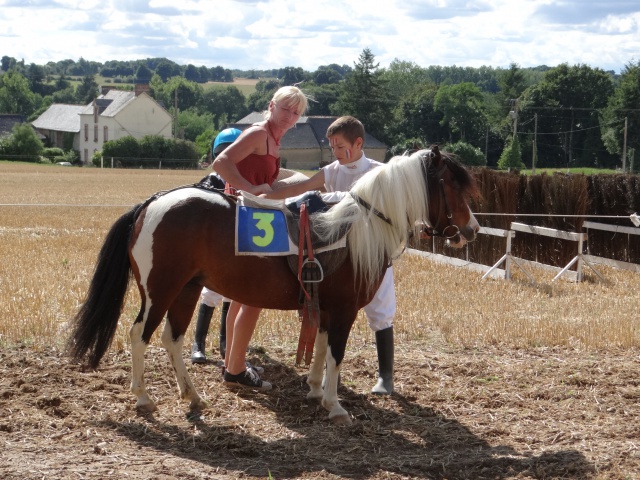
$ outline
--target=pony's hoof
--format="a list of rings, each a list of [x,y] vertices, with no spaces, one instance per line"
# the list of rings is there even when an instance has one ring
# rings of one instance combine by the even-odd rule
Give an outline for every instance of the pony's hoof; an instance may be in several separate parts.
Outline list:
[[[146,414],[147,413],[152,413],[158,410],[157,406],[152,402],[148,403],[140,404],[136,404],[136,410],[140,413]]]
[[[331,417],[331,414],[329,417],[332,423],[336,425],[349,425],[352,423],[351,419],[348,414],[341,414]]]
[[[191,401],[189,407],[190,411],[199,411],[207,409],[209,406],[207,402],[206,401],[199,398],[199,399]]]
[[[312,390],[306,395],[307,400],[318,402],[322,400],[323,395],[323,391],[322,390],[316,391]]]

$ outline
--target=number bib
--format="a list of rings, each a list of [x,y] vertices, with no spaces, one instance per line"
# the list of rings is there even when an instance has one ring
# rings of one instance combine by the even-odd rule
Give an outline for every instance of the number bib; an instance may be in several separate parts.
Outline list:
[[[275,209],[268,209],[244,206],[238,205],[236,213],[236,254],[241,255],[287,255],[293,253],[298,250],[290,241],[285,217],[282,211]]]

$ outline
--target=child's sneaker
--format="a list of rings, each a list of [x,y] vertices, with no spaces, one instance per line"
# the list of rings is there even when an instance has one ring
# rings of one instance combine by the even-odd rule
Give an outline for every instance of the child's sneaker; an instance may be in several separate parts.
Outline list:
[[[224,382],[226,386],[231,387],[249,388],[264,391],[273,389],[271,383],[261,380],[257,372],[253,369],[249,368],[239,374],[235,375],[231,374],[227,371],[224,372]]]

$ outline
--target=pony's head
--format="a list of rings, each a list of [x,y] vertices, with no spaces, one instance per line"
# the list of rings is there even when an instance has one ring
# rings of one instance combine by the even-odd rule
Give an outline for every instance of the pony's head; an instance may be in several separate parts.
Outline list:
[[[428,194],[428,216],[423,220],[426,225],[424,232],[429,236],[438,236],[446,238],[450,246],[459,248],[474,240],[480,227],[468,205],[468,199],[479,197],[479,192],[472,176],[461,164],[445,153],[441,153],[436,145],[430,149],[417,151],[411,157],[418,156],[421,161]]]

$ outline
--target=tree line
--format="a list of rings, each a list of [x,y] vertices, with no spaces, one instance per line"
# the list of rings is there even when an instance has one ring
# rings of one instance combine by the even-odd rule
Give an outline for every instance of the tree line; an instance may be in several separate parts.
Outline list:
[[[246,71],[190,65],[182,66],[163,58],[124,62],[112,61],[103,64],[86,60],[53,62],[40,66],[3,56],[0,63],[3,73],[0,77],[0,113],[19,113],[33,119],[53,103],[90,103],[98,94],[97,75],[150,84],[152,95],[177,116],[177,131],[204,151],[219,129],[252,111],[264,111],[275,89],[283,85],[297,84],[311,97],[308,115],[353,115],[361,119],[370,133],[390,146],[390,154],[434,144],[444,145],[469,164],[521,168],[535,166],[540,167],[621,167],[623,151],[626,165],[630,164],[640,143],[640,62],[629,62],[620,74],[580,64],[523,68],[513,62],[508,68],[441,66],[422,67],[412,62],[397,60],[382,69],[370,49],[364,49],[352,66],[333,64],[321,66],[313,73],[298,67]],[[247,97],[236,87],[203,88],[206,81],[232,81],[234,77],[259,78],[255,92]],[[75,87],[68,81],[68,75],[82,74],[82,81]]]

